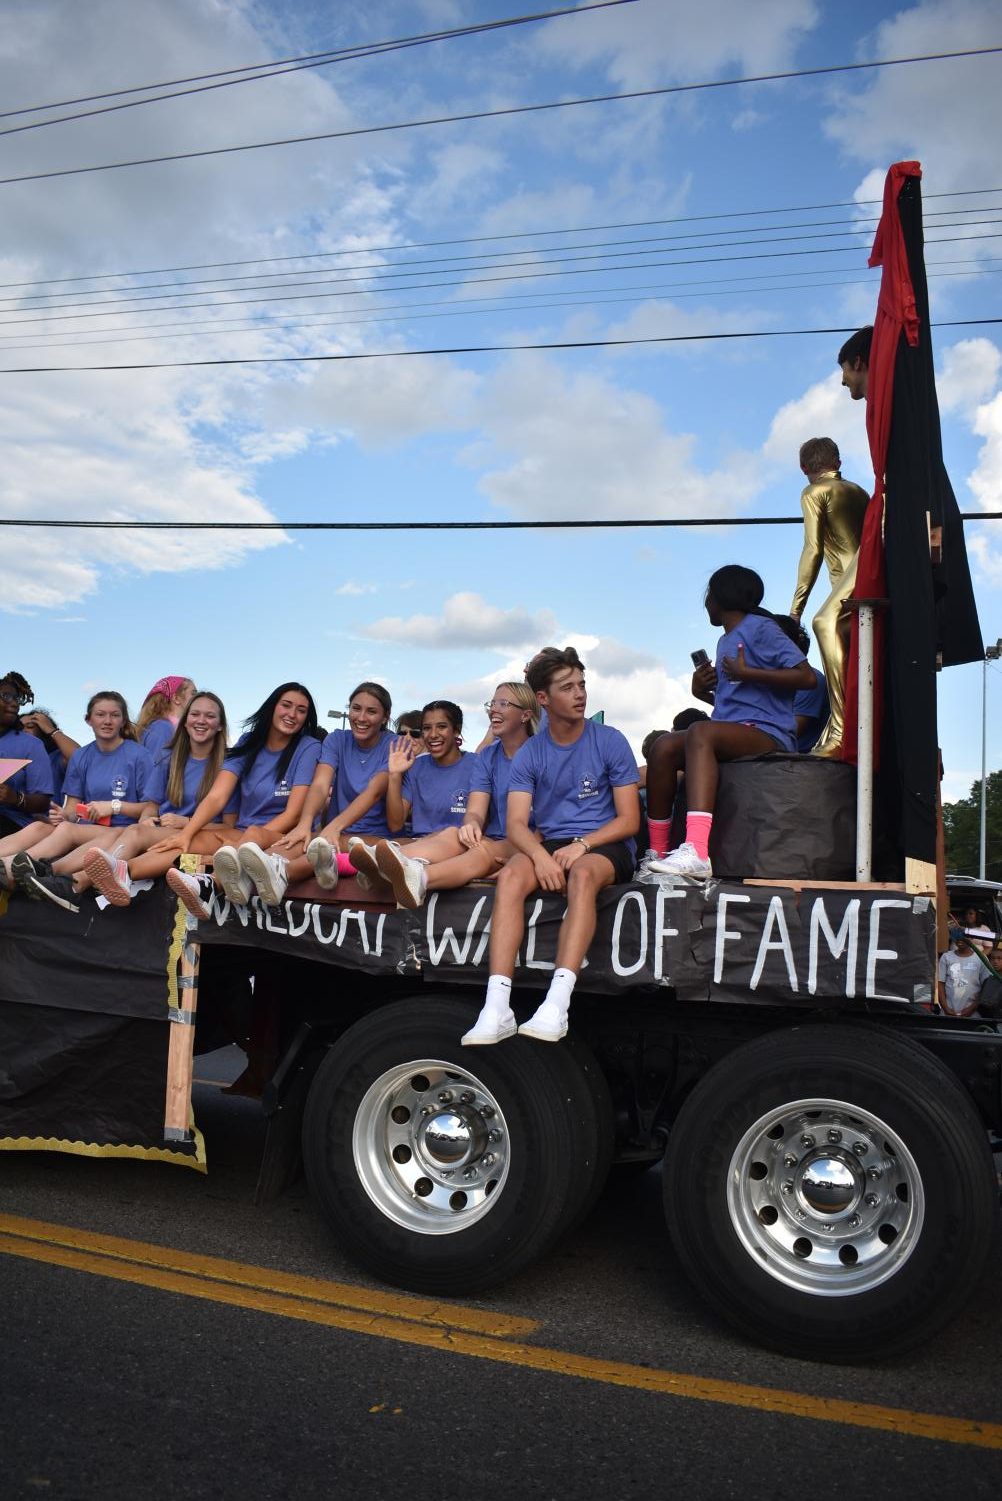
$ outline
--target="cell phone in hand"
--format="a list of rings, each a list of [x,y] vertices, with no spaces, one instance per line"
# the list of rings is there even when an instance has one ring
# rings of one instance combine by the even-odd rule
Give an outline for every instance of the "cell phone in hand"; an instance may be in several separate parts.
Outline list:
[[[690,653],[694,669],[697,669],[709,662],[708,654],[703,648]]]

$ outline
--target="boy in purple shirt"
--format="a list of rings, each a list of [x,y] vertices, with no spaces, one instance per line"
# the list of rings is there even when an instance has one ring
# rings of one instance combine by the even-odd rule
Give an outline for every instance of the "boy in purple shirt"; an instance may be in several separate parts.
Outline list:
[[[463,1045],[490,1045],[513,1035],[517,1024],[509,1002],[517,952],[525,932],[525,899],[537,891],[566,892],[567,908],[558,943],[557,964],[546,996],[532,1018],[516,1030],[542,1041],[557,1041],[566,1034],[571,992],[595,930],[597,895],[604,887],[631,879],[635,857],[634,837],[639,829],[638,778],[635,759],[624,736],[618,730],[586,720],[587,698],[583,665],[574,648],[548,648],[529,663],[528,682],[548,716],[547,728],[526,742],[514,756],[508,793],[507,838],[517,851],[499,874],[491,924],[489,981],[484,1005],[473,1028],[462,1038]],[[540,844],[530,830],[530,814],[543,838]]]

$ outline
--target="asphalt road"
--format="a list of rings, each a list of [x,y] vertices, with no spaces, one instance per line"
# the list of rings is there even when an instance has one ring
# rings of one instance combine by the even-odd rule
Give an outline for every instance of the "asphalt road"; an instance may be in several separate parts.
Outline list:
[[[829,1367],[782,1358],[749,1346],[722,1328],[687,1289],[663,1234],[658,1171],[610,1186],[591,1220],[542,1264],[482,1299],[435,1307],[371,1283],[341,1256],[299,1183],[270,1206],[252,1204],[263,1125],[257,1106],[204,1085],[196,1088],[196,1113],[208,1141],[209,1175],[172,1166],[8,1152],[0,1160],[0,1284],[4,1296],[0,1355],[0,1501],[39,1496],[89,1501],[125,1498],[436,1497],[461,1495],[573,1498],[584,1495],[843,1501],[846,1496],[995,1498],[1002,1494],[1002,1310],[990,1279],[961,1320],[917,1354],[883,1366]]]

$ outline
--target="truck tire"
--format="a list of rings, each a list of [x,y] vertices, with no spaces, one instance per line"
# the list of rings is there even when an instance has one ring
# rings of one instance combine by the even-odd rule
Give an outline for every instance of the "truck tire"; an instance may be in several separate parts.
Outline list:
[[[331,1047],[311,1086],[303,1124],[304,1165],[311,1192],[338,1239],[355,1260],[383,1280],[429,1294],[465,1295],[498,1284],[543,1255],[584,1205],[599,1167],[591,1087],[561,1048],[516,1037],[492,1047],[462,1048],[459,1041],[476,1011],[460,999],[421,996],[381,1008],[357,1022]]]
[[[670,1137],[664,1175],[665,1211],[674,1248],[696,1288],[726,1321],[758,1343],[801,1358],[851,1362],[885,1358],[915,1347],[952,1320],[976,1289],[994,1245],[998,1221],[998,1191],[985,1128],[964,1088],[919,1045],[864,1026],[815,1025],[771,1034],[736,1049],[710,1070],[684,1104]]]

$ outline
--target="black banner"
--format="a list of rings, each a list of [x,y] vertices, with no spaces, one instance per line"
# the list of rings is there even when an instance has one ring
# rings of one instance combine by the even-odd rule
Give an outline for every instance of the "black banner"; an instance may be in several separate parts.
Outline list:
[[[690,1000],[740,1000],[783,1005],[847,1000],[925,1004],[930,1001],[935,958],[935,919],[930,900],[893,890],[793,889],[715,882],[704,888],[634,884],[609,888],[599,894],[597,931],[577,986],[598,993],[652,986]],[[248,945],[349,968],[418,975],[448,982],[481,982],[486,974],[494,887],[482,884],[432,896],[418,912],[289,900],[270,913],[256,897],[247,908],[230,906],[221,896],[212,905],[212,920],[198,924],[201,942]],[[515,973],[519,984],[545,985],[555,965],[560,930],[566,908],[562,896],[538,894],[526,902],[526,932]]]

